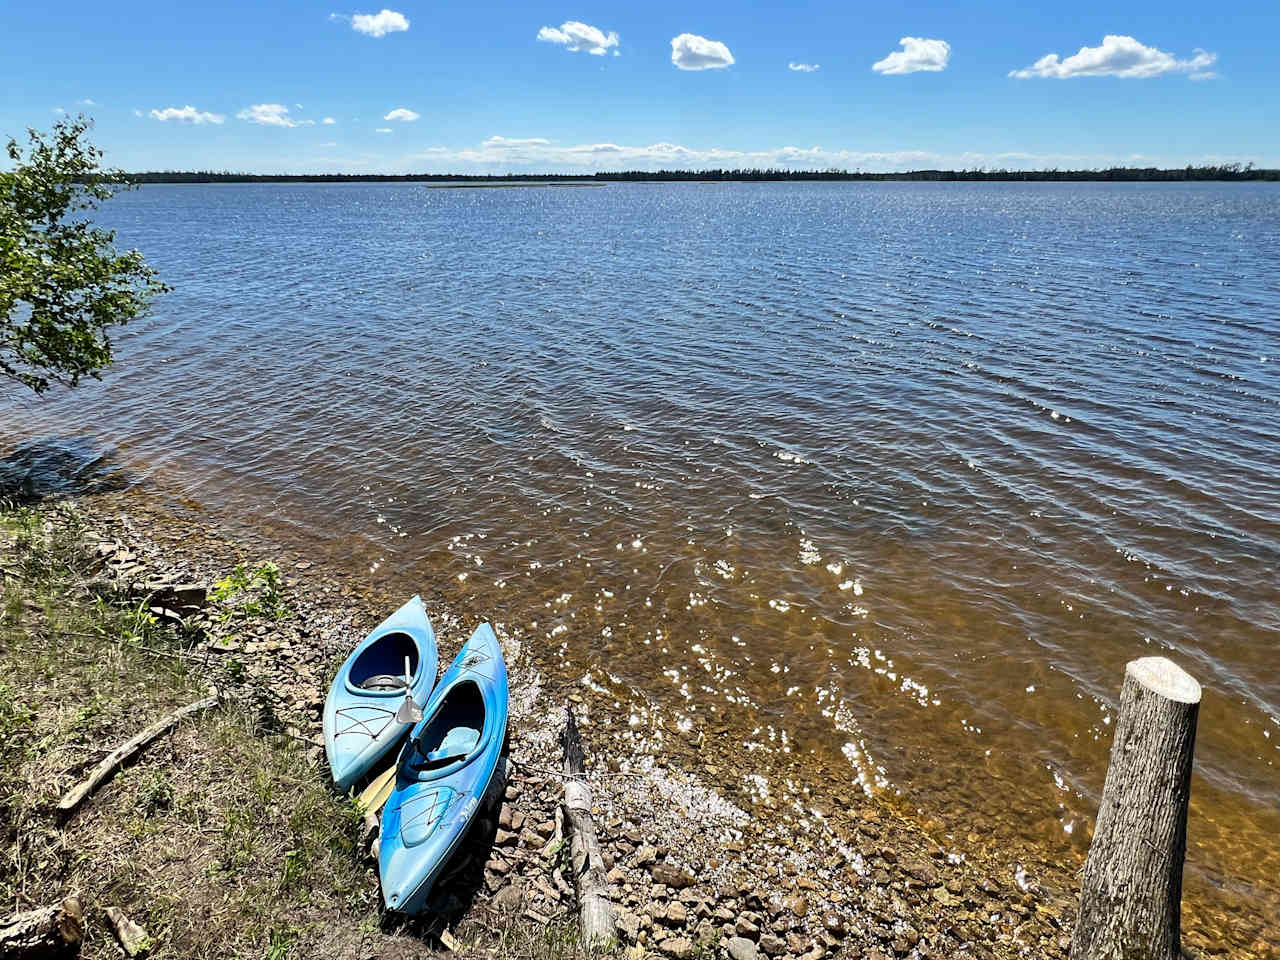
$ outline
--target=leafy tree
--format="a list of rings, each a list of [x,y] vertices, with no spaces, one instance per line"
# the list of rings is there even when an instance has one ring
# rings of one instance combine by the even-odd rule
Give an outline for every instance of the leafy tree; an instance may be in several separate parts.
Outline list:
[[[13,138],[6,149],[13,169],[0,172],[0,373],[40,393],[56,382],[74,387],[84,375],[96,377],[113,359],[108,330],[142,315],[153,296],[168,290],[136,250],[122,252],[114,249],[114,232],[93,225],[87,215],[125,183],[122,174],[101,168],[102,152],[84,140],[91,121],[83,117],[58,121],[48,135],[30,128],[26,152]]]

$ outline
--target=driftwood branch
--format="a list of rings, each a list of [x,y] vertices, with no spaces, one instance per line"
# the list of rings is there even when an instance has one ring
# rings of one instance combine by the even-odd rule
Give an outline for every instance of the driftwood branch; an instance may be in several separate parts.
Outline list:
[[[219,697],[215,694],[174,711],[116,748],[94,768],[88,777],[65,794],[59,802],[57,808],[64,817],[75,811],[84,800],[100,786],[114,775],[116,771],[131,761],[142,748],[175,726],[186,717],[217,705]]]
[[[0,956],[10,960],[34,960],[38,958],[70,957],[78,954],[84,936],[84,918],[83,909],[78,899],[72,897],[58,905],[34,910],[15,915],[0,922]]]
[[[617,942],[617,930],[613,909],[608,897],[604,868],[592,814],[592,794],[585,775],[585,758],[580,734],[571,708],[566,707],[566,724],[561,736],[564,771],[564,815],[569,826],[570,856],[584,944],[588,947],[611,947]]]
[[[130,919],[122,910],[114,906],[108,906],[105,912],[112,926],[117,939],[125,954],[130,957],[137,957],[145,955],[150,949],[153,942],[144,929]]]

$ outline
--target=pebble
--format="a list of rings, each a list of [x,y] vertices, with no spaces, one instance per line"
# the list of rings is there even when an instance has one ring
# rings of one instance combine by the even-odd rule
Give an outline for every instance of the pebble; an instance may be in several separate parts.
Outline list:
[[[730,960],[758,960],[758,951],[756,945],[750,940],[736,935],[727,941],[726,947]]]

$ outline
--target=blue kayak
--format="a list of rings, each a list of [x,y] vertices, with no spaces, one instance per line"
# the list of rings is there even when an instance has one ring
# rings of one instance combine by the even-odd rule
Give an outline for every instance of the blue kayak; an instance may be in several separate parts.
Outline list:
[[[323,730],[327,757],[336,787],[344,791],[368,772],[400,739],[413,723],[397,720],[396,714],[408,695],[421,705],[430,692],[435,680],[438,658],[435,636],[420,598],[416,595],[369,634],[343,663],[330,687],[323,716]]]
[[[395,788],[383,811],[378,857],[384,902],[388,909],[408,914],[421,912],[437,877],[468,828],[494,776],[505,738],[508,710],[507,670],[496,636],[487,622],[476,630],[442,678],[399,756]]]

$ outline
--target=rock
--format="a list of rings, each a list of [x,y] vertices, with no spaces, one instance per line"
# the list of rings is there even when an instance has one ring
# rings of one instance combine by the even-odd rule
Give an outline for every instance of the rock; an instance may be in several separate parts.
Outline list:
[[[653,865],[650,871],[652,877],[656,883],[660,883],[678,890],[692,886],[697,881],[689,872],[673,866],[667,863],[658,863]]]
[[[688,937],[673,937],[660,942],[657,947],[659,952],[676,960],[687,960],[694,955],[694,945]]]
[[[802,956],[800,960],[822,960],[825,956],[826,952],[821,946],[815,945],[810,951]]]
[[[771,957],[779,956],[787,952],[787,947],[786,943],[782,938],[770,933],[762,933],[759,939],[759,948],[767,955]]]
[[[734,929],[739,936],[747,937],[753,939],[759,938],[760,930],[758,925],[750,920],[745,915],[737,919]]]
[[[666,921],[670,924],[681,927],[687,925],[688,915],[685,907],[680,901],[676,901],[669,904],[666,911]]]
[[[487,861],[485,869],[492,873],[500,876],[504,876],[510,872],[511,866],[501,858],[495,857]]]
[[[615,867],[606,874],[606,882],[610,884],[621,884],[625,882],[626,876],[625,871],[617,867]]]
[[[623,941],[629,943],[635,943],[639,936],[640,920],[635,914],[625,910],[617,910],[615,918],[616,924],[620,935]]]
[[[807,898],[803,896],[790,896],[783,899],[783,906],[789,910],[796,916],[802,918],[807,915],[809,908],[809,904]]]
[[[657,856],[655,848],[651,845],[645,844],[638,848],[634,856],[634,864],[639,867],[644,867],[654,863]]]
[[[838,915],[831,914],[824,917],[824,925],[826,930],[835,937],[842,939],[847,935],[847,930],[844,923]]]
[[[512,912],[518,911],[523,904],[524,896],[523,889],[517,884],[511,884],[499,890],[493,900],[494,906],[501,911]]]
[[[758,952],[755,944],[751,940],[738,936],[729,939],[726,946],[730,960],[758,960]]]
[[[508,830],[499,828],[496,832],[494,840],[495,845],[502,847],[505,846],[513,846],[517,844],[519,838],[517,834]]]
[[[802,953],[809,947],[809,941],[798,934],[794,933],[788,933],[786,939],[786,945],[788,950],[792,953],[797,955]]]

